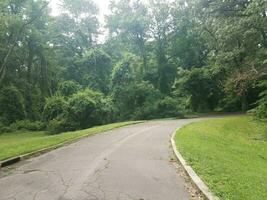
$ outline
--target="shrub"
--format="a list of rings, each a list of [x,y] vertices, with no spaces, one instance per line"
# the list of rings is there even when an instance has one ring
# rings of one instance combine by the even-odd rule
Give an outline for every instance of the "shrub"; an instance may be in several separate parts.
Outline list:
[[[105,117],[104,116],[105,105],[103,102],[104,97],[101,93],[95,92],[89,89],[85,89],[85,90],[79,92],[75,94],[69,99],[68,104],[68,110],[67,114],[68,116],[67,118],[72,121],[79,123],[79,128],[86,128],[91,126],[94,125],[103,123]]]
[[[44,123],[40,121],[21,120],[19,121],[15,121],[17,122],[12,123],[10,127],[14,130],[21,130],[38,131],[45,130],[46,126],[45,123]]]
[[[91,126],[111,122],[113,115],[112,103],[109,98],[104,98],[103,93],[93,91],[87,88],[74,94],[65,101],[63,97],[58,95],[48,98],[44,110],[44,119],[48,122],[48,130],[52,133],[56,133],[78,129],[87,128]]]
[[[179,107],[179,104],[177,100],[173,98],[167,96],[165,98],[158,102],[157,107],[157,112],[159,115],[159,117],[181,117],[184,115],[182,114],[183,110]]]
[[[46,99],[46,101],[43,113],[43,117],[45,121],[49,121],[57,118],[62,116],[67,108],[67,103],[62,96],[58,95],[57,95],[50,97]]]
[[[257,118],[262,119],[266,119],[267,117],[267,81],[263,81],[258,85],[264,89],[263,91],[260,95],[260,99],[257,103],[257,107],[256,108],[252,110],[252,112]]]
[[[211,69],[207,67],[202,68],[194,68],[190,70],[186,70],[178,68],[177,76],[176,80],[174,84],[174,95],[179,98],[183,98],[189,100],[188,103],[191,108],[194,112],[204,112],[213,110],[217,105],[220,99],[219,96],[221,95],[217,92],[221,90],[217,87],[216,78],[213,73]]]
[[[0,134],[5,133],[6,133],[15,132],[13,131],[15,130],[10,127],[6,126],[2,126],[1,128],[0,126]]]
[[[150,118],[147,116],[150,116],[152,111],[150,110],[153,108],[153,104],[158,101],[161,97],[162,96],[158,90],[154,88],[154,86],[147,82],[144,81],[140,82],[134,82],[131,84],[127,86],[120,87],[116,87],[113,92],[113,99],[117,108],[119,112],[120,119],[143,119]]]
[[[136,118],[139,119],[153,119],[157,118],[176,117],[183,117],[183,115],[184,109],[179,106],[179,102],[175,99],[167,96],[161,99],[158,99],[154,101],[147,101],[144,106],[140,107],[135,113]]]
[[[5,133],[13,132],[14,130],[10,127],[7,126],[0,121],[0,134]]]
[[[2,89],[0,95],[0,114],[3,120],[8,124],[15,122],[17,120],[19,120],[24,119],[26,114],[25,115],[24,99],[21,93],[16,87],[12,86],[9,86]]]
[[[105,124],[110,123],[116,121],[116,109],[113,101],[112,100],[112,99],[109,95],[108,97],[102,98],[101,97],[100,107],[101,105],[101,110],[100,123]]]
[[[48,130],[50,134],[56,134],[61,133],[67,131],[71,131],[76,130],[78,126],[79,125],[74,122],[71,122],[66,119],[62,118],[63,119],[54,119],[50,121],[49,120],[48,126]]]

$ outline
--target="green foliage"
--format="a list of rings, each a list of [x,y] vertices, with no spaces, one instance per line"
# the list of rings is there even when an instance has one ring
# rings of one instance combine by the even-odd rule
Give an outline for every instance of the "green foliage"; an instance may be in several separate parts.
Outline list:
[[[49,134],[57,134],[62,133],[68,131],[72,131],[76,130],[79,125],[72,121],[68,121],[67,119],[63,118],[55,118],[57,119],[50,120],[48,124],[48,128],[47,128],[49,132]]]
[[[155,116],[162,117],[183,117],[183,113],[184,111],[177,100],[171,97],[168,97],[168,96],[162,99],[162,100],[158,102],[157,106],[157,110],[156,111]]]
[[[206,68],[194,68],[191,70],[187,70],[179,69],[178,72],[177,78],[175,84],[175,89],[174,94],[175,94],[177,98],[188,96],[189,100],[189,105],[192,109],[194,111],[206,111],[213,110],[218,103],[218,89],[215,81],[210,69]]]
[[[16,120],[20,120],[25,118],[26,114],[25,112],[24,101],[23,97],[20,91],[14,86],[8,86],[1,89],[0,98],[0,115],[3,121],[9,124],[16,121]]]
[[[43,117],[48,123],[48,128],[51,133],[57,133],[74,130],[78,129],[85,128],[100,124],[107,123],[113,120],[114,107],[111,100],[107,97],[105,98],[103,94],[86,88],[86,89],[78,91],[78,92],[66,98],[60,95],[56,95],[46,99],[46,103],[44,108]]]
[[[111,79],[113,88],[119,86],[119,87],[127,85],[134,79],[134,75],[130,66],[130,62],[128,61],[123,61],[125,62],[118,63],[114,68],[112,72]]]
[[[11,126],[10,126],[12,130],[23,130],[36,131],[40,131],[45,130],[46,126],[44,122],[38,121],[22,120],[18,121],[17,121],[11,124]]]
[[[81,87],[80,85],[75,82],[70,80],[71,81],[65,81],[60,83],[59,86],[58,91],[59,89],[60,94],[67,97],[72,95],[78,91]]]
[[[83,73],[79,78],[81,83],[95,90],[96,90],[100,91],[104,93],[108,93],[110,76],[111,70],[111,60],[110,56],[100,49],[94,48],[96,49],[87,50],[84,54],[82,59],[77,59],[76,64],[82,68],[84,68]]]
[[[44,108],[43,115],[44,120],[48,121],[51,120],[58,118],[64,115],[64,113],[67,108],[67,103],[63,97],[59,95],[54,95],[54,96],[47,98],[46,101]]]
[[[197,0],[181,0],[172,2],[160,0],[143,1],[137,0],[125,0],[111,1],[110,8],[103,31],[99,29],[98,9],[94,1],[82,0],[62,0],[59,16],[53,16],[49,13],[48,0],[13,1],[3,0],[0,4],[0,117],[5,126],[16,121],[26,119],[31,121],[43,119],[47,124],[52,120],[51,127],[64,126],[77,129],[116,120],[135,119],[145,119],[176,116],[183,112],[244,111],[257,107],[253,113],[259,117],[266,117],[266,95],[258,85],[261,81],[266,79],[267,67],[267,44],[266,29],[267,19],[266,15],[267,3],[262,0],[245,1]],[[109,33],[104,41],[101,32]],[[88,87],[93,91],[89,92],[83,89]]]
[[[1,122],[2,121],[4,120],[1,120],[0,123],[0,134],[5,133],[9,133],[15,131],[9,126],[7,126]]]
[[[257,107],[256,108],[252,110],[252,114],[253,112],[257,118],[262,119],[267,119],[267,81],[265,80],[266,81],[262,81],[259,86],[263,88],[263,91],[260,95],[260,99],[257,103]]]
[[[155,89],[153,85],[147,82],[131,82],[131,84],[122,86],[117,86],[113,91],[113,95],[112,93],[114,103],[118,111],[118,115],[120,116],[120,119],[132,119],[139,118],[144,119],[150,117],[154,110],[150,109],[154,107],[149,105],[150,104],[154,104],[161,96],[160,92],[156,89]]]
[[[177,110],[177,105],[174,104],[178,102],[171,101],[174,99],[170,98],[171,97],[164,99],[162,94],[156,89],[155,89],[153,85],[148,82],[133,82],[128,86],[120,87],[116,87],[113,91],[113,99],[115,104],[117,108],[117,111],[121,119],[127,118],[125,119],[150,119],[160,117],[168,117],[179,116],[179,112]],[[171,110],[164,110],[166,109],[173,109]]]
[[[104,97],[101,93],[93,91],[89,89],[85,89],[85,90],[79,92],[73,95],[68,101],[67,119],[70,121],[76,122],[78,124],[77,128],[85,128],[90,127],[94,125],[101,124],[106,121],[105,120],[105,110]]]
[[[143,2],[139,1],[133,1],[132,4],[126,1],[117,1],[119,2],[112,1],[110,7],[112,12],[107,19],[107,27],[111,33],[119,33],[118,36],[124,42],[128,43],[131,50],[137,53],[142,59],[142,67],[141,69],[142,73],[147,72],[148,68],[148,59],[146,43],[148,38],[149,30],[149,23],[150,25],[148,14],[148,8]]]

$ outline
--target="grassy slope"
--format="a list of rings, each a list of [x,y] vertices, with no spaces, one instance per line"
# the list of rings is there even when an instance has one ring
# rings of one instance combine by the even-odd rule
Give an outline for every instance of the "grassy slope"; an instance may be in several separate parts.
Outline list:
[[[229,117],[221,119],[215,119],[198,122],[188,125],[178,131],[175,140],[178,149],[187,161],[215,194],[223,200],[260,200],[267,199],[267,123],[253,121],[249,116]]]
[[[78,131],[68,132],[63,133],[56,135],[49,135],[45,132],[33,132],[25,131],[10,133],[6,133],[0,134],[0,160],[4,160],[4,159],[23,154],[38,150],[43,148],[55,145],[62,142],[71,140],[82,136],[89,135],[119,127],[136,123],[139,123],[133,121],[131,122],[124,122],[116,123],[100,126]]]

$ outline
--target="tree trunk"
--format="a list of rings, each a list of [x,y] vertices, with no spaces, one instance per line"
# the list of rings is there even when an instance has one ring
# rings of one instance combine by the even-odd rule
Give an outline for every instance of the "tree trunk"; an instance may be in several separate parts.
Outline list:
[[[245,94],[243,94],[241,98],[242,112],[246,112],[248,109],[247,95]]]
[[[34,54],[33,47],[31,39],[29,39],[28,42],[28,49],[29,51],[27,65],[27,80],[28,84],[27,91],[27,97],[26,95],[27,101],[26,101],[27,103],[26,108],[27,114],[30,119],[34,119],[33,107],[32,96],[32,67]]]
[[[43,99],[49,94],[48,84],[47,69],[47,63],[46,59],[43,54],[44,53],[40,53],[39,55],[41,60],[40,73],[41,71],[41,91]]]

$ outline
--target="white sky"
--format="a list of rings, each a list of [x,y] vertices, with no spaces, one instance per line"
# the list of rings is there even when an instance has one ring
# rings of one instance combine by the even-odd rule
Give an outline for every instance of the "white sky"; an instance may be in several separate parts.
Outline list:
[[[109,10],[108,12],[109,8],[108,10],[109,2],[111,0],[93,0],[97,5],[99,9],[99,19],[101,23],[104,23],[104,16],[108,14]],[[50,6],[52,10],[52,15],[58,15],[60,11],[59,12],[59,8],[58,4],[60,3],[60,0],[50,0]]]
[[[97,5],[99,9],[99,20],[101,24],[101,28],[100,30],[101,34],[98,37],[98,42],[100,42],[100,43],[105,41],[107,34],[107,30],[103,29],[103,26],[105,22],[105,15],[109,14],[109,10],[108,8],[110,0],[93,0]],[[60,0],[50,0],[50,6],[52,10],[52,15],[57,16],[60,12],[59,8]]]
[[[103,33],[101,34],[100,34],[98,39],[99,39],[100,43],[102,41],[105,41],[105,37],[107,36],[107,30],[103,29],[103,25],[105,24],[105,15],[108,15],[109,13],[109,4],[110,0],[93,0],[97,5],[99,9],[99,20],[101,24],[101,29],[99,30]],[[57,15],[60,13],[59,6],[58,4],[60,4],[60,0],[50,0],[50,6],[52,10],[52,15],[56,16]],[[172,2],[175,0],[167,0],[166,1]],[[143,2],[147,2],[149,0],[142,0]]]

